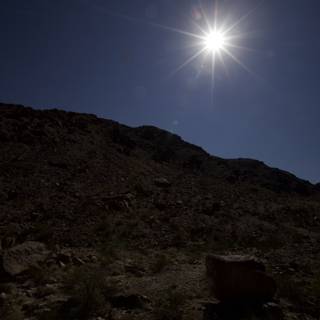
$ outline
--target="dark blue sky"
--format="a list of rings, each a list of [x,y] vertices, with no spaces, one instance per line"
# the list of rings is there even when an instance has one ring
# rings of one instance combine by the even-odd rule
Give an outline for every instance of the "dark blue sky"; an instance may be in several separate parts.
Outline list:
[[[212,88],[210,59],[203,60],[203,55],[173,75],[174,70],[199,49],[190,47],[195,39],[155,26],[159,24],[198,33],[195,22],[204,26],[201,16],[195,14],[199,7],[199,0],[30,0],[0,0],[0,101],[5,102],[20,103],[38,108],[59,108],[74,111],[92,113],[133,126],[152,124],[176,133],[188,141],[201,146],[212,154],[226,158],[247,157],[261,160],[269,165],[290,171],[300,177],[315,182],[320,181],[320,150],[319,146],[320,128],[320,62],[320,2],[316,0],[267,0],[258,5],[262,1],[250,0],[220,0],[218,18],[231,24],[256,7],[257,8],[232,31],[244,35],[235,42],[252,50],[235,49],[231,52],[253,72],[250,74],[228,56],[224,56],[225,67],[219,62],[216,67],[214,91]],[[203,7],[208,17],[212,17],[213,1],[202,0]],[[205,61],[200,75],[200,66]]]

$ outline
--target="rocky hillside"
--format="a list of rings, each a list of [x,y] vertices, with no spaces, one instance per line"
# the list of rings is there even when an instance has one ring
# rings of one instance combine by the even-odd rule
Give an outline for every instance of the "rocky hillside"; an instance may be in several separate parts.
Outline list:
[[[86,318],[118,319],[203,319],[203,303],[212,299],[207,289],[204,268],[204,258],[208,253],[253,255],[262,260],[279,285],[276,300],[287,319],[318,319],[320,292],[320,197],[319,186],[302,180],[287,172],[271,168],[256,160],[244,159],[225,160],[208,154],[203,149],[185,142],[178,136],[151,126],[131,128],[110,120],[100,119],[93,115],[73,113],[57,110],[35,110],[21,106],[0,104],[0,235],[3,260],[7,251],[26,244],[29,250],[45,252],[45,259],[23,272],[4,271],[3,282],[0,286],[1,302],[5,310],[1,319],[16,314],[17,319],[79,319],[79,313],[73,316],[71,311],[79,307],[72,298],[87,287],[86,305],[95,306],[87,312]],[[96,293],[98,285],[90,291],[86,282],[101,284],[107,278],[109,294]],[[66,290],[73,287],[80,286],[77,292]],[[101,270],[107,273],[100,279]]]

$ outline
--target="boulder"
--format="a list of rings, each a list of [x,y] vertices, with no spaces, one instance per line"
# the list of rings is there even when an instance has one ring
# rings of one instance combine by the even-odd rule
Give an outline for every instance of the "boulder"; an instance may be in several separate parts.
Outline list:
[[[3,250],[0,257],[0,270],[2,274],[11,276],[15,276],[27,270],[31,267],[36,266],[47,258],[49,252],[44,244],[39,242],[32,241],[28,241],[24,243],[11,248],[6,250]]]
[[[284,315],[282,310],[280,306],[274,303],[270,303],[257,305],[245,305],[233,304],[221,302],[207,302],[203,304],[203,320],[239,320],[248,319],[271,320],[284,320]]]
[[[242,303],[251,303],[271,301],[276,291],[276,284],[273,278],[266,274],[264,264],[251,257],[232,255],[228,256],[208,255],[206,258],[206,269],[210,284],[211,290],[215,297],[221,301],[237,302]]]

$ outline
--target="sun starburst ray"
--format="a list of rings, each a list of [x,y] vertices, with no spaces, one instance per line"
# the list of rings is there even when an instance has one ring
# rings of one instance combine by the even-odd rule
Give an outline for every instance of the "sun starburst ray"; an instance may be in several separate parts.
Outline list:
[[[229,42],[226,46],[226,48],[233,48],[240,49],[253,52],[258,52],[258,51],[254,49],[249,47],[241,46],[230,43]]]
[[[191,38],[201,39],[201,36],[198,35],[188,31],[182,29],[176,28],[161,24],[148,21],[147,23],[145,20],[133,17],[127,15],[114,12],[103,7],[98,6],[98,9],[105,14],[133,22],[146,24],[151,26],[161,28],[161,29],[177,33],[183,35],[193,37]]]
[[[214,102],[213,98],[214,94],[215,78],[215,70],[216,58],[216,54],[214,54],[216,53],[212,54],[211,67],[211,100],[212,104]]]
[[[207,48],[204,48],[202,49],[194,54],[194,55],[189,58],[181,65],[172,72],[171,75],[172,76],[178,72],[193,61],[195,59],[203,53],[206,49]]]
[[[261,0],[255,7],[242,16],[234,23],[226,29],[226,32],[230,32],[231,31],[241,23],[248,18],[251,14],[255,12],[260,5],[265,1],[263,0]]]
[[[194,21],[192,21],[192,24],[197,28],[198,28],[199,31],[203,34],[207,33],[206,32],[206,30],[202,28],[199,24]]]
[[[192,37],[197,39],[201,39],[201,36],[197,34],[192,33],[184,30],[168,26],[156,23],[149,22],[148,24],[153,26],[156,27],[166,30],[181,34],[183,35]]]
[[[229,74],[224,58],[221,52],[218,53],[219,57],[220,60],[224,70],[227,77],[229,78]]]
[[[117,13],[103,9],[103,13],[137,23],[141,23],[170,32],[172,32],[194,40],[188,45],[181,47],[181,51],[196,47],[200,48],[196,52],[173,71],[170,74],[171,76],[180,71],[200,56],[203,55],[203,60],[200,64],[199,70],[196,74],[197,79],[203,70],[209,55],[211,66],[209,70],[211,74],[212,90],[212,96],[215,85],[216,66],[218,62],[223,66],[227,76],[229,76],[227,66],[224,58],[228,57],[250,74],[260,79],[257,75],[252,72],[233,52],[236,50],[257,51],[237,43],[247,36],[251,33],[241,33],[238,26],[250,16],[265,0],[261,0],[255,7],[243,15],[237,20],[230,25],[227,19],[221,19],[219,8],[216,1],[212,14],[208,14],[204,8],[201,0],[198,0],[198,15],[197,22],[193,20],[192,23],[198,29],[199,33],[196,33],[166,25],[140,19]]]
[[[207,58],[209,54],[209,52],[204,52],[204,53],[201,64],[200,65],[200,66],[196,75],[196,78],[200,78],[199,77],[203,69],[206,62]]]
[[[198,0],[199,6],[201,13],[202,16],[205,22],[207,29],[209,30],[211,26],[210,25],[209,21],[206,14],[205,13],[205,9],[204,11],[203,5],[201,0]]]
[[[227,49],[225,48],[222,50],[239,65],[246,71],[250,74],[256,77],[258,76],[255,74],[242,62]]]

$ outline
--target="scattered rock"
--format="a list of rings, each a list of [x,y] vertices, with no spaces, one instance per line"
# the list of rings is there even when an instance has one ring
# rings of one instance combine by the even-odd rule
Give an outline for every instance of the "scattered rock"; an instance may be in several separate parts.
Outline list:
[[[33,213],[32,211],[30,215],[32,220],[37,220],[40,216],[41,218],[41,213],[37,212],[34,211]]]
[[[207,274],[209,278],[212,291],[216,298],[221,301],[246,302],[271,301],[276,291],[276,284],[272,277],[268,276],[265,272],[265,267],[262,263],[251,257],[239,256],[229,256],[207,255],[206,262]]]
[[[129,273],[137,277],[141,277],[145,275],[146,271],[143,267],[134,264],[124,265],[125,271],[127,273]]]
[[[90,262],[95,263],[98,261],[98,257],[95,255],[89,255],[88,257]]]
[[[263,319],[281,320],[284,319],[284,315],[282,310],[280,306],[278,304],[271,302],[270,302],[263,305],[260,311],[260,315],[262,315]]]
[[[16,241],[15,237],[6,237],[2,239],[1,238],[0,245],[0,249],[4,249],[3,250],[11,248],[15,245]]]
[[[110,298],[110,302],[113,308],[123,309],[128,310],[137,309],[141,309],[145,308],[145,305],[150,302],[149,299],[144,296],[139,295],[135,294],[130,294],[132,295],[124,295],[114,296]]]
[[[1,262],[0,266],[1,270],[0,273],[12,276],[15,276],[29,269],[30,267],[37,266],[37,264],[44,261],[48,257],[49,252],[44,244],[39,242],[31,241],[27,241],[27,242],[9,249],[3,251],[1,258],[0,256]]]
[[[170,182],[165,178],[158,178],[154,180],[155,185],[161,187],[165,187],[163,188],[169,187],[171,186],[171,182]]]
[[[85,263],[81,258],[77,257],[72,257],[72,263],[78,266],[84,265]]]
[[[41,298],[49,296],[55,294],[57,290],[57,287],[49,284],[47,284],[44,286],[38,287],[34,294],[37,298]]]
[[[72,259],[71,254],[69,253],[60,252],[59,254],[58,252],[57,259],[58,261],[64,263],[62,264],[67,264],[71,263]]]
[[[267,259],[274,271],[278,265],[279,298],[287,319],[318,319],[319,301],[315,285],[318,279],[320,238],[320,184],[314,186],[287,173],[252,160],[244,159],[227,160],[210,155],[200,148],[187,143],[175,135],[153,128],[129,128],[108,120],[56,110],[44,111],[0,104],[0,185],[0,294],[6,304],[19,309],[25,305],[26,312],[20,319],[52,319],[50,312],[65,306],[67,311],[59,319],[79,319],[79,302],[66,301],[77,295],[66,291],[67,284],[74,289],[80,282],[92,284],[91,275],[88,282],[87,269],[101,270],[104,275],[101,291],[102,304],[109,304],[108,299],[117,294],[111,314],[101,313],[101,320],[152,319],[157,308],[166,312],[158,318],[172,319],[175,311],[180,315],[180,304],[184,319],[200,319],[203,309],[199,307],[199,300],[208,299],[207,280],[202,278],[204,263],[202,256],[208,251],[208,242],[221,252],[256,253]],[[211,307],[211,320],[225,315],[234,320],[243,312],[248,312],[246,319],[281,319],[281,308],[271,303],[258,303],[260,309],[254,304],[253,293],[258,291],[263,297],[273,295],[272,282],[265,273],[264,265],[250,262],[242,266],[238,264],[219,269],[218,275],[213,277],[222,305]],[[10,276],[3,266],[4,255],[18,244],[31,239],[50,244],[50,254],[42,264],[33,259],[33,253],[17,254],[15,265],[21,270],[21,259],[26,256],[38,265],[15,277]],[[139,299],[128,296],[132,293],[146,294],[152,301],[152,309],[129,309],[139,305]],[[85,305],[95,304],[95,292],[101,281],[99,277],[96,285],[90,286]],[[250,302],[248,308],[234,306],[245,298]],[[93,307],[92,320],[98,320],[97,308]],[[268,286],[271,282],[271,293],[263,291]],[[70,276],[79,269],[79,276]],[[0,306],[0,318],[5,319]],[[2,286],[10,282],[12,288]],[[77,268],[84,263],[86,268]],[[44,311],[49,315],[39,316]]]
[[[7,299],[7,294],[3,292],[1,293],[0,294],[0,300],[3,301]]]
[[[13,283],[7,282],[9,283],[0,283],[0,293],[2,293],[11,294],[15,292],[16,288],[16,287]]]

